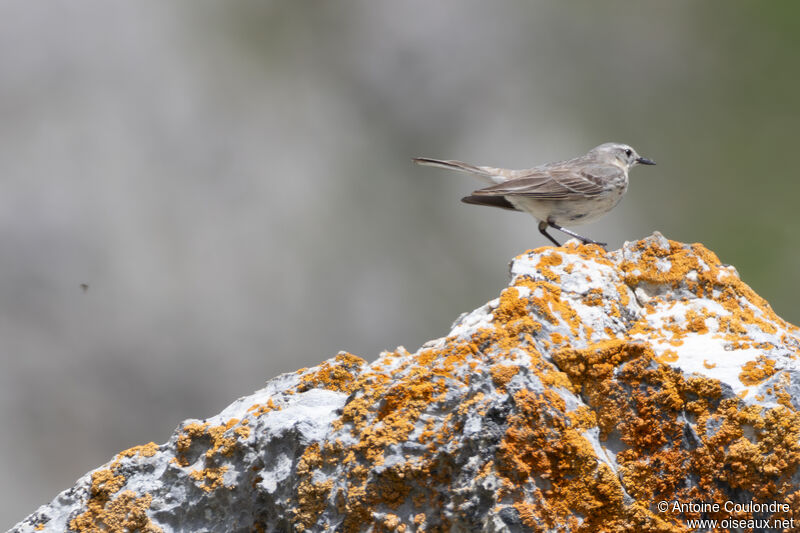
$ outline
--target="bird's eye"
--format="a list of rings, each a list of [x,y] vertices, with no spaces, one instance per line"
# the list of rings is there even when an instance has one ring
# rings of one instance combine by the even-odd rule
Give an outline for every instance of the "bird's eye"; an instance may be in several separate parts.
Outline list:
[[[632,150],[630,149],[626,149],[625,152],[626,156],[630,157],[632,154]]]

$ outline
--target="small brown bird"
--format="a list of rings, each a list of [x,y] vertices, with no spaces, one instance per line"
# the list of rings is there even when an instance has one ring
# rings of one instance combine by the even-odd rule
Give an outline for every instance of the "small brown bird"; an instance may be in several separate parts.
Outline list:
[[[627,190],[629,169],[638,164],[655,165],[653,161],[638,155],[632,147],[618,143],[605,143],[594,148],[585,155],[568,160],[550,163],[524,170],[516,170],[472,165],[458,161],[423,158],[413,159],[418,164],[443,168],[474,174],[484,181],[495,185],[474,191],[472,195],[462,198],[462,202],[526,212],[539,220],[538,230],[557,246],[561,246],[546,230],[550,226],[584,242],[605,246],[607,245],[579,235],[563,226],[584,224],[596,220],[615,207]]]

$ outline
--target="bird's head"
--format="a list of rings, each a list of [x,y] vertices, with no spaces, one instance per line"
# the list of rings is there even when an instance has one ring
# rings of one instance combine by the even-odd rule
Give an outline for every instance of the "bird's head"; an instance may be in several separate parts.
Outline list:
[[[616,165],[627,170],[638,164],[651,165],[655,165],[654,161],[640,156],[631,146],[619,143],[605,143],[592,149],[589,154],[597,158],[603,162]]]

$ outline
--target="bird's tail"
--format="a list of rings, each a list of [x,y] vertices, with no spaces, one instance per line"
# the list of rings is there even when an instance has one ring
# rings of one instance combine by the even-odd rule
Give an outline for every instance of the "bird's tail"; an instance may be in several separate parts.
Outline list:
[[[483,168],[468,164],[460,161],[452,160],[442,160],[427,158],[414,158],[413,161],[418,164],[425,166],[429,166],[470,173],[482,176],[492,176],[489,172]]]

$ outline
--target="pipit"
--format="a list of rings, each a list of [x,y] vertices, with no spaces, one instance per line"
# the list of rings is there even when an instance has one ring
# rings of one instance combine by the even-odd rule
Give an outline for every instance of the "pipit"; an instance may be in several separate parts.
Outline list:
[[[584,155],[568,160],[550,163],[528,169],[516,170],[472,165],[458,161],[423,158],[413,159],[418,164],[443,168],[470,173],[493,185],[475,191],[469,196],[462,198],[465,203],[501,208],[529,213],[539,221],[538,230],[557,246],[561,246],[547,231],[548,227],[554,228],[582,241],[603,246],[607,245],[579,235],[563,226],[584,224],[594,221],[615,207],[627,190],[629,169],[638,164],[655,165],[653,161],[638,155],[633,148],[625,144],[605,143],[594,148]]]

